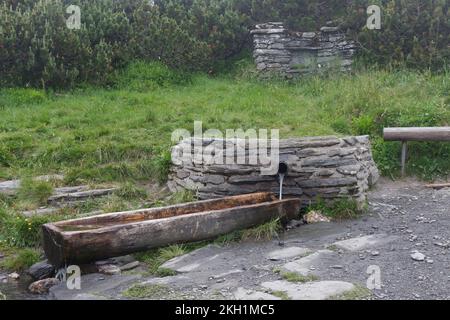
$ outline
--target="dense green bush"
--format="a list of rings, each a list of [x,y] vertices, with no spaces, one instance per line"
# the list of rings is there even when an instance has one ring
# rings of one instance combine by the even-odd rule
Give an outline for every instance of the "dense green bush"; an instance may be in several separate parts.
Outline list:
[[[403,65],[410,67],[439,69],[448,64],[450,57],[450,8],[448,0],[380,0],[376,1],[361,0],[357,1],[348,1],[344,25],[352,36],[360,43],[362,48],[361,52],[366,61],[396,66]],[[381,8],[381,30],[367,30],[365,24],[367,19],[366,8],[371,4],[378,4]]]
[[[115,70],[123,66],[131,59],[160,60],[173,68],[200,69],[207,62],[208,49],[206,44],[199,41],[185,30],[172,18],[159,14],[158,7],[150,6],[147,1],[124,1],[104,0],[92,1],[88,0],[70,1],[70,4],[79,5],[81,9],[81,30],[71,30],[65,25],[68,16],[65,12],[68,1],[56,0],[40,0],[35,2],[21,1],[14,1],[14,7],[10,0],[1,2],[0,8],[0,85],[21,85],[41,87],[70,87],[79,82],[88,82],[96,84],[107,84],[113,81],[111,76]]]
[[[362,45],[361,52],[366,61],[372,63],[439,69],[447,63],[450,56],[448,44],[450,40],[449,5],[447,0],[359,0],[355,1],[317,0],[155,0],[153,6],[149,0],[37,0],[0,0],[0,85],[42,87],[70,87],[83,82],[98,84],[113,84],[116,71],[132,60],[159,61],[175,69],[213,71],[230,58],[251,47],[249,31],[254,24],[269,21],[283,21],[291,28],[303,31],[317,29],[329,21],[339,25]],[[382,30],[367,30],[365,26],[367,17],[366,7],[377,2],[382,8]],[[68,4],[81,6],[81,30],[69,30],[66,25]]]

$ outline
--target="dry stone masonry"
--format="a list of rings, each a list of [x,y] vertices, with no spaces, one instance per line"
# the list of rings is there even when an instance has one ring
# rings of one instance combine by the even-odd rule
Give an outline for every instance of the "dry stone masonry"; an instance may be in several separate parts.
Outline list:
[[[366,199],[366,191],[379,179],[378,171],[372,158],[368,136],[358,136],[345,138],[329,137],[316,137],[279,140],[279,161],[288,164],[288,172],[284,181],[283,194],[288,197],[296,196],[302,199],[305,206],[318,199],[331,200],[344,197],[351,197],[362,205]],[[169,188],[173,191],[179,191],[185,189],[196,191],[200,199],[207,199],[249,193],[267,191],[278,193],[279,185],[276,175],[261,175],[261,166],[250,164],[233,164],[201,163],[190,162],[188,157],[173,151],[172,160],[176,163],[172,166],[169,178]],[[217,154],[236,143],[237,140],[201,139],[202,146]],[[195,139],[187,139],[180,142],[175,148],[179,150],[188,146],[194,150]],[[250,144],[246,144],[245,150],[246,158],[253,150],[248,148]],[[243,151],[234,151],[235,158],[237,153]],[[240,150],[236,148],[231,150]]]
[[[301,74],[318,72],[334,68],[338,70],[347,71],[351,69],[352,59],[357,47],[353,41],[348,41],[343,33],[336,27],[331,27],[327,26],[323,27],[317,32],[293,32],[285,28],[281,22],[271,22],[257,25],[251,32],[253,36],[254,48],[254,57],[258,70],[262,72],[273,71],[292,76]]]

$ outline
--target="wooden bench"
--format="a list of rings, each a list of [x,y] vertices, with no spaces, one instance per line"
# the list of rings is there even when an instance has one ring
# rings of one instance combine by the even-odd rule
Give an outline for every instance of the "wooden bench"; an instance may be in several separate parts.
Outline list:
[[[402,177],[405,173],[405,166],[407,155],[407,141],[450,141],[450,127],[400,127],[396,128],[384,128],[384,141],[402,141],[401,170]]]

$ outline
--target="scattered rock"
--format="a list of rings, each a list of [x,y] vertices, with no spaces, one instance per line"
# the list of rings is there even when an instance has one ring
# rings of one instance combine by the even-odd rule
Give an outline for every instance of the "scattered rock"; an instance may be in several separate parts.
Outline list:
[[[411,258],[416,261],[424,261],[425,259],[425,255],[419,252],[419,251],[415,251],[411,254]]]
[[[450,245],[450,243],[438,242],[434,242],[434,245],[444,248],[448,248]]]
[[[353,238],[336,242],[332,244],[338,248],[353,252],[358,251],[375,246],[384,244],[388,243],[397,239],[399,237],[393,236],[389,236],[385,234],[379,234],[375,235],[371,235]]]
[[[62,209],[58,208],[41,208],[32,210],[24,211],[23,210],[22,214],[27,217],[40,216],[48,215],[53,214],[60,211]]]
[[[286,230],[287,228],[288,230],[296,228],[304,224],[304,221],[302,220],[298,220],[292,219],[294,220],[289,221],[286,226]]]
[[[14,273],[11,273],[7,276],[10,278],[16,280],[20,278],[20,275],[16,272],[12,272]]]
[[[143,276],[139,275],[114,275],[106,277],[104,281],[99,281],[99,278],[104,277],[100,274],[96,273],[86,274],[81,276],[81,290],[72,290],[68,289],[66,283],[61,283],[58,285],[51,287],[49,291],[52,297],[57,300],[74,300],[79,299],[80,296],[95,296],[95,299],[104,299],[105,296],[110,297],[111,293],[114,292],[118,294],[122,292],[124,287],[130,287],[131,283],[135,283]]]
[[[281,280],[276,281],[266,282],[261,284],[263,287],[273,291],[281,291],[286,293],[292,300],[323,300],[332,298],[332,297],[340,295],[355,288],[355,286],[351,283],[340,281],[322,281],[310,282],[302,284],[296,284]]]
[[[303,216],[304,221],[308,224],[316,223],[321,222],[330,222],[330,219],[322,214],[320,211],[315,211],[313,210]]]
[[[133,261],[135,262],[131,262],[124,265],[120,267],[120,270],[123,271],[131,270],[139,266],[141,264],[137,261]]]
[[[42,279],[32,283],[28,288],[31,293],[36,294],[43,294],[48,293],[49,289],[54,286],[58,284],[59,284],[59,280],[55,278],[49,278],[45,279]]]
[[[112,264],[112,260],[110,259],[106,259],[108,260],[103,260],[97,261],[96,260],[95,265],[98,267],[103,265]]]
[[[110,259],[111,263],[116,265],[123,266],[123,265],[131,263],[136,261],[134,257],[131,255],[125,255],[123,256],[115,257]]]
[[[55,194],[48,198],[48,203],[53,204],[59,202],[70,202],[83,200],[91,198],[100,197],[112,194],[113,192],[117,190],[117,188],[107,188],[105,189],[96,189],[85,191],[74,192],[68,193],[63,193]]]
[[[74,296],[73,300],[80,300],[84,301],[89,300],[107,300],[107,298],[99,295],[98,294],[94,294],[82,293],[83,294],[78,294]]]
[[[98,272],[99,272],[106,275],[116,275],[121,273],[121,270],[118,266],[110,264],[106,264],[98,266]]]
[[[381,253],[380,252],[375,250],[370,252],[371,256],[377,256]]]
[[[300,256],[302,256],[311,252],[311,250],[307,248],[297,247],[289,247],[273,251],[267,254],[268,259],[273,261],[284,260]]]
[[[220,259],[222,254],[217,252],[221,247],[214,245],[209,245],[178,257],[176,257],[164,263],[161,267],[165,269],[170,269],[178,273],[182,273],[189,272],[203,268]]]
[[[320,250],[310,255],[293,261],[285,264],[281,269],[288,272],[294,272],[300,275],[305,276],[310,275],[315,268],[314,267],[319,264],[322,259],[326,259],[334,256],[336,253],[330,250]]]
[[[234,295],[235,299],[240,300],[281,300],[281,298],[275,296],[267,293],[256,291],[251,290],[247,290],[241,287],[239,287],[234,293]]]
[[[27,271],[27,275],[28,274],[35,280],[40,280],[44,279],[49,278],[53,275],[55,271],[54,267],[50,264],[49,264],[47,260],[46,260],[33,264]]]
[[[426,261],[427,263],[432,264],[435,262],[431,259],[427,258]]]

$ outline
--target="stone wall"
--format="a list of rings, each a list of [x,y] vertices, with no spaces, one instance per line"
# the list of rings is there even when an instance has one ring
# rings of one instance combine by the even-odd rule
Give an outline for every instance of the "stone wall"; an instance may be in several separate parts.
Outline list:
[[[253,36],[254,48],[254,57],[258,70],[262,72],[272,71],[290,75],[318,72],[332,68],[343,71],[351,70],[352,58],[356,51],[356,46],[354,42],[346,40],[345,35],[336,27],[323,27],[317,32],[294,32],[287,30],[280,21],[256,25],[255,29],[250,32]]]
[[[279,161],[288,164],[288,172],[284,182],[284,195],[290,197],[294,196],[302,199],[304,206],[316,201],[318,197],[327,200],[345,197],[355,198],[361,205],[366,199],[366,191],[378,180],[378,171],[372,158],[368,136],[360,136],[347,138],[327,137],[317,137],[279,140]],[[187,157],[179,152],[182,148],[194,146],[194,139],[184,140],[174,147],[172,158],[177,164],[173,165],[169,177],[169,188],[173,191],[179,191],[185,189],[196,191],[200,199],[207,199],[240,194],[267,191],[278,193],[279,185],[276,175],[261,175],[260,165],[240,164],[222,164],[192,163],[190,155]],[[202,139],[203,146],[212,149],[218,154],[223,151],[224,147],[229,148],[235,146],[236,140]],[[246,157],[252,151],[246,145],[245,150]]]

